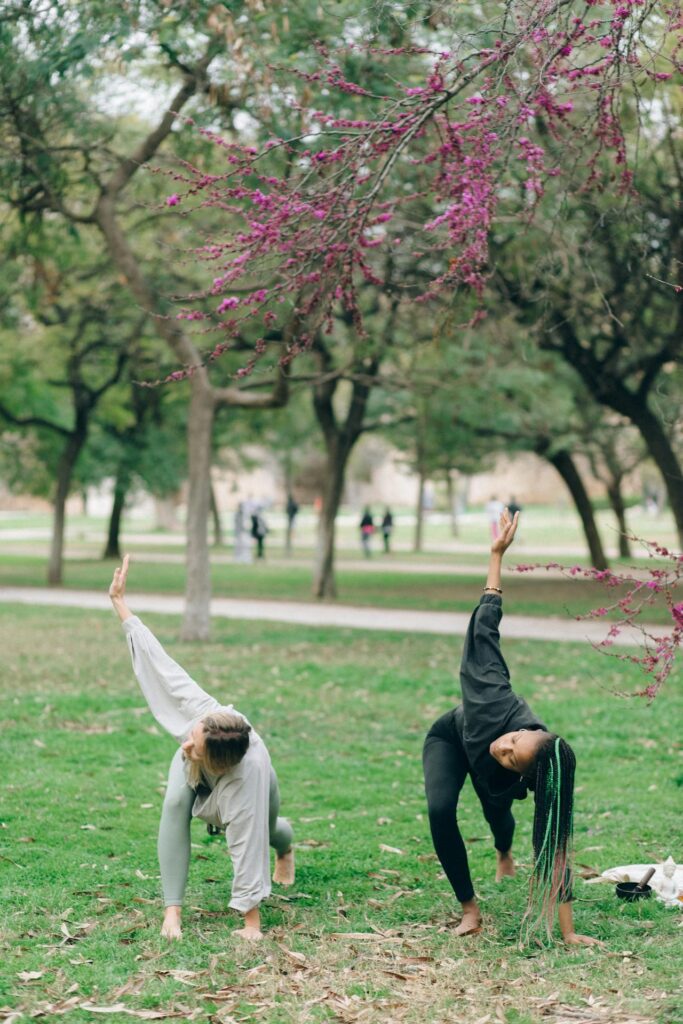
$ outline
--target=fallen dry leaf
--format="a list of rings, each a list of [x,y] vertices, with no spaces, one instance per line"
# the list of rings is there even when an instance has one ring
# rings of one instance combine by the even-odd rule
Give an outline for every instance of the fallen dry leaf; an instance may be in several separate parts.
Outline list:
[[[187,1015],[185,1011],[161,1010],[135,1010],[125,1006],[125,1004],[118,1003],[105,1007],[99,1007],[87,1002],[80,1004],[79,1008],[92,1013],[105,1014],[124,1014],[141,1019],[151,1020],[171,1018],[186,1017]]]
[[[26,982],[28,981],[37,980],[43,977],[44,973],[43,971],[22,971],[17,973],[17,977],[22,981]]]
[[[291,950],[278,942],[278,946],[293,963],[300,967],[307,963],[307,959],[305,955],[299,952]]]
[[[393,847],[382,843],[379,846],[380,851],[400,855],[404,855],[404,851],[398,848]]]

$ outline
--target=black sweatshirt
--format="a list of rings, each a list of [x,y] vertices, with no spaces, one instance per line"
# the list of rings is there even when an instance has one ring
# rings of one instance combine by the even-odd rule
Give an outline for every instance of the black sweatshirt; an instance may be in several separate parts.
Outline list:
[[[492,796],[521,799],[526,797],[530,782],[499,764],[489,752],[490,744],[503,734],[521,729],[534,730],[541,729],[546,730],[546,726],[534,715],[524,699],[515,694],[510,685],[510,675],[500,649],[499,623],[502,617],[502,600],[499,595],[484,593],[470,620],[463,650],[460,673],[462,704],[454,709],[454,722],[466,753],[472,773]]]

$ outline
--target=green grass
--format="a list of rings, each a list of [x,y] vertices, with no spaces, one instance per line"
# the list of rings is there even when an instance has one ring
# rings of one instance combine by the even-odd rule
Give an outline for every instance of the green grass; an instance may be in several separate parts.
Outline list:
[[[130,1014],[97,1015],[82,1004],[173,1014],[200,1021],[320,1022],[475,1021],[482,1017],[511,1024],[559,1020],[680,1021],[678,988],[683,939],[679,914],[653,901],[629,905],[615,900],[612,886],[576,884],[576,927],[606,941],[605,949],[518,949],[516,943],[529,869],[531,800],[517,805],[519,877],[499,888],[492,880],[495,856],[471,788],[464,791],[461,818],[487,926],[481,936],[457,941],[449,928],[456,906],[431,851],[421,782],[420,749],[428,725],[457,699],[458,642],[437,638],[215,621],[212,643],[199,647],[177,643],[177,619],[150,615],[146,619],[175,657],[210,691],[246,712],[269,745],[298,842],[295,891],[270,897],[262,911],[267,940],[247,949],[230,937],[236,918],[226,911],[230,871],[223,840],[210,840],[196,823],[183,943],[169,946],[160,940],[155,833],[172,742],[155,728],[133,679],[123,637],[110,613],[3,607],[3,670],[0,680],[3,761],[1,846],[3,887],[1,1007],[65,1020],[79,1024],[105,1018],[121,1024]],[[584,647],[517,641],[504,645],[517,689],[552,727],[566,734],[578,752],[576,861],[598,868],[677,856],[683,767],[674,722],[680,721],[683,701],[673,679],[653,705],[617,699],[610,691],[635,687],[625,667]]]

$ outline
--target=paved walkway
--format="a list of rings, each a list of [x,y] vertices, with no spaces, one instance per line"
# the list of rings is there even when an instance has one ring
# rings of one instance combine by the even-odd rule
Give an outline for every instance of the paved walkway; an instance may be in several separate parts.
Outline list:
[[[384,609],[336,604],[214,598],[211,604],[212,617],[297,624],[311,626],[323,626],[461,636],[465,634],[469,618],[469,613]],[[599,642],[605,635],[608,627],[605,623],[552,617],[542,617],[508,614],[504,617],[503,630],[505,637],[574,642]],[[1,587],[0,602],[33,605],[49,605],[100,610],[111,610],[108,595],[96,591],[19,587]],[[168,614],[182,614],[184,602],[182,596],[136,593],[130,597],[131,608],[137,612],[154,612]],[[636,646],[641,635],[634,631],[631,635],[623,634],[615,641],[621,645]]]

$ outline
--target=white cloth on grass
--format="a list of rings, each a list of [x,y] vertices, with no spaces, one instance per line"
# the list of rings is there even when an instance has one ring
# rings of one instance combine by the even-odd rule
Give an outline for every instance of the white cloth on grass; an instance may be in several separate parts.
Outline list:
[[[604,870],[598,877],[586,880],[590,884],[605,882],[639,882],[644,876],[650,867],[655,867],[655,873],[647,883],[652,889],[659,900],[669,906],[676,906],[683,911],[683,902],[678,897],[683,894],[683,865],[677,864],[673,878],[675,893],[673,897],[666,898],[661,892],[663,884],[666,880],[663,871],[663,864],[640,864],[620,866]]]

